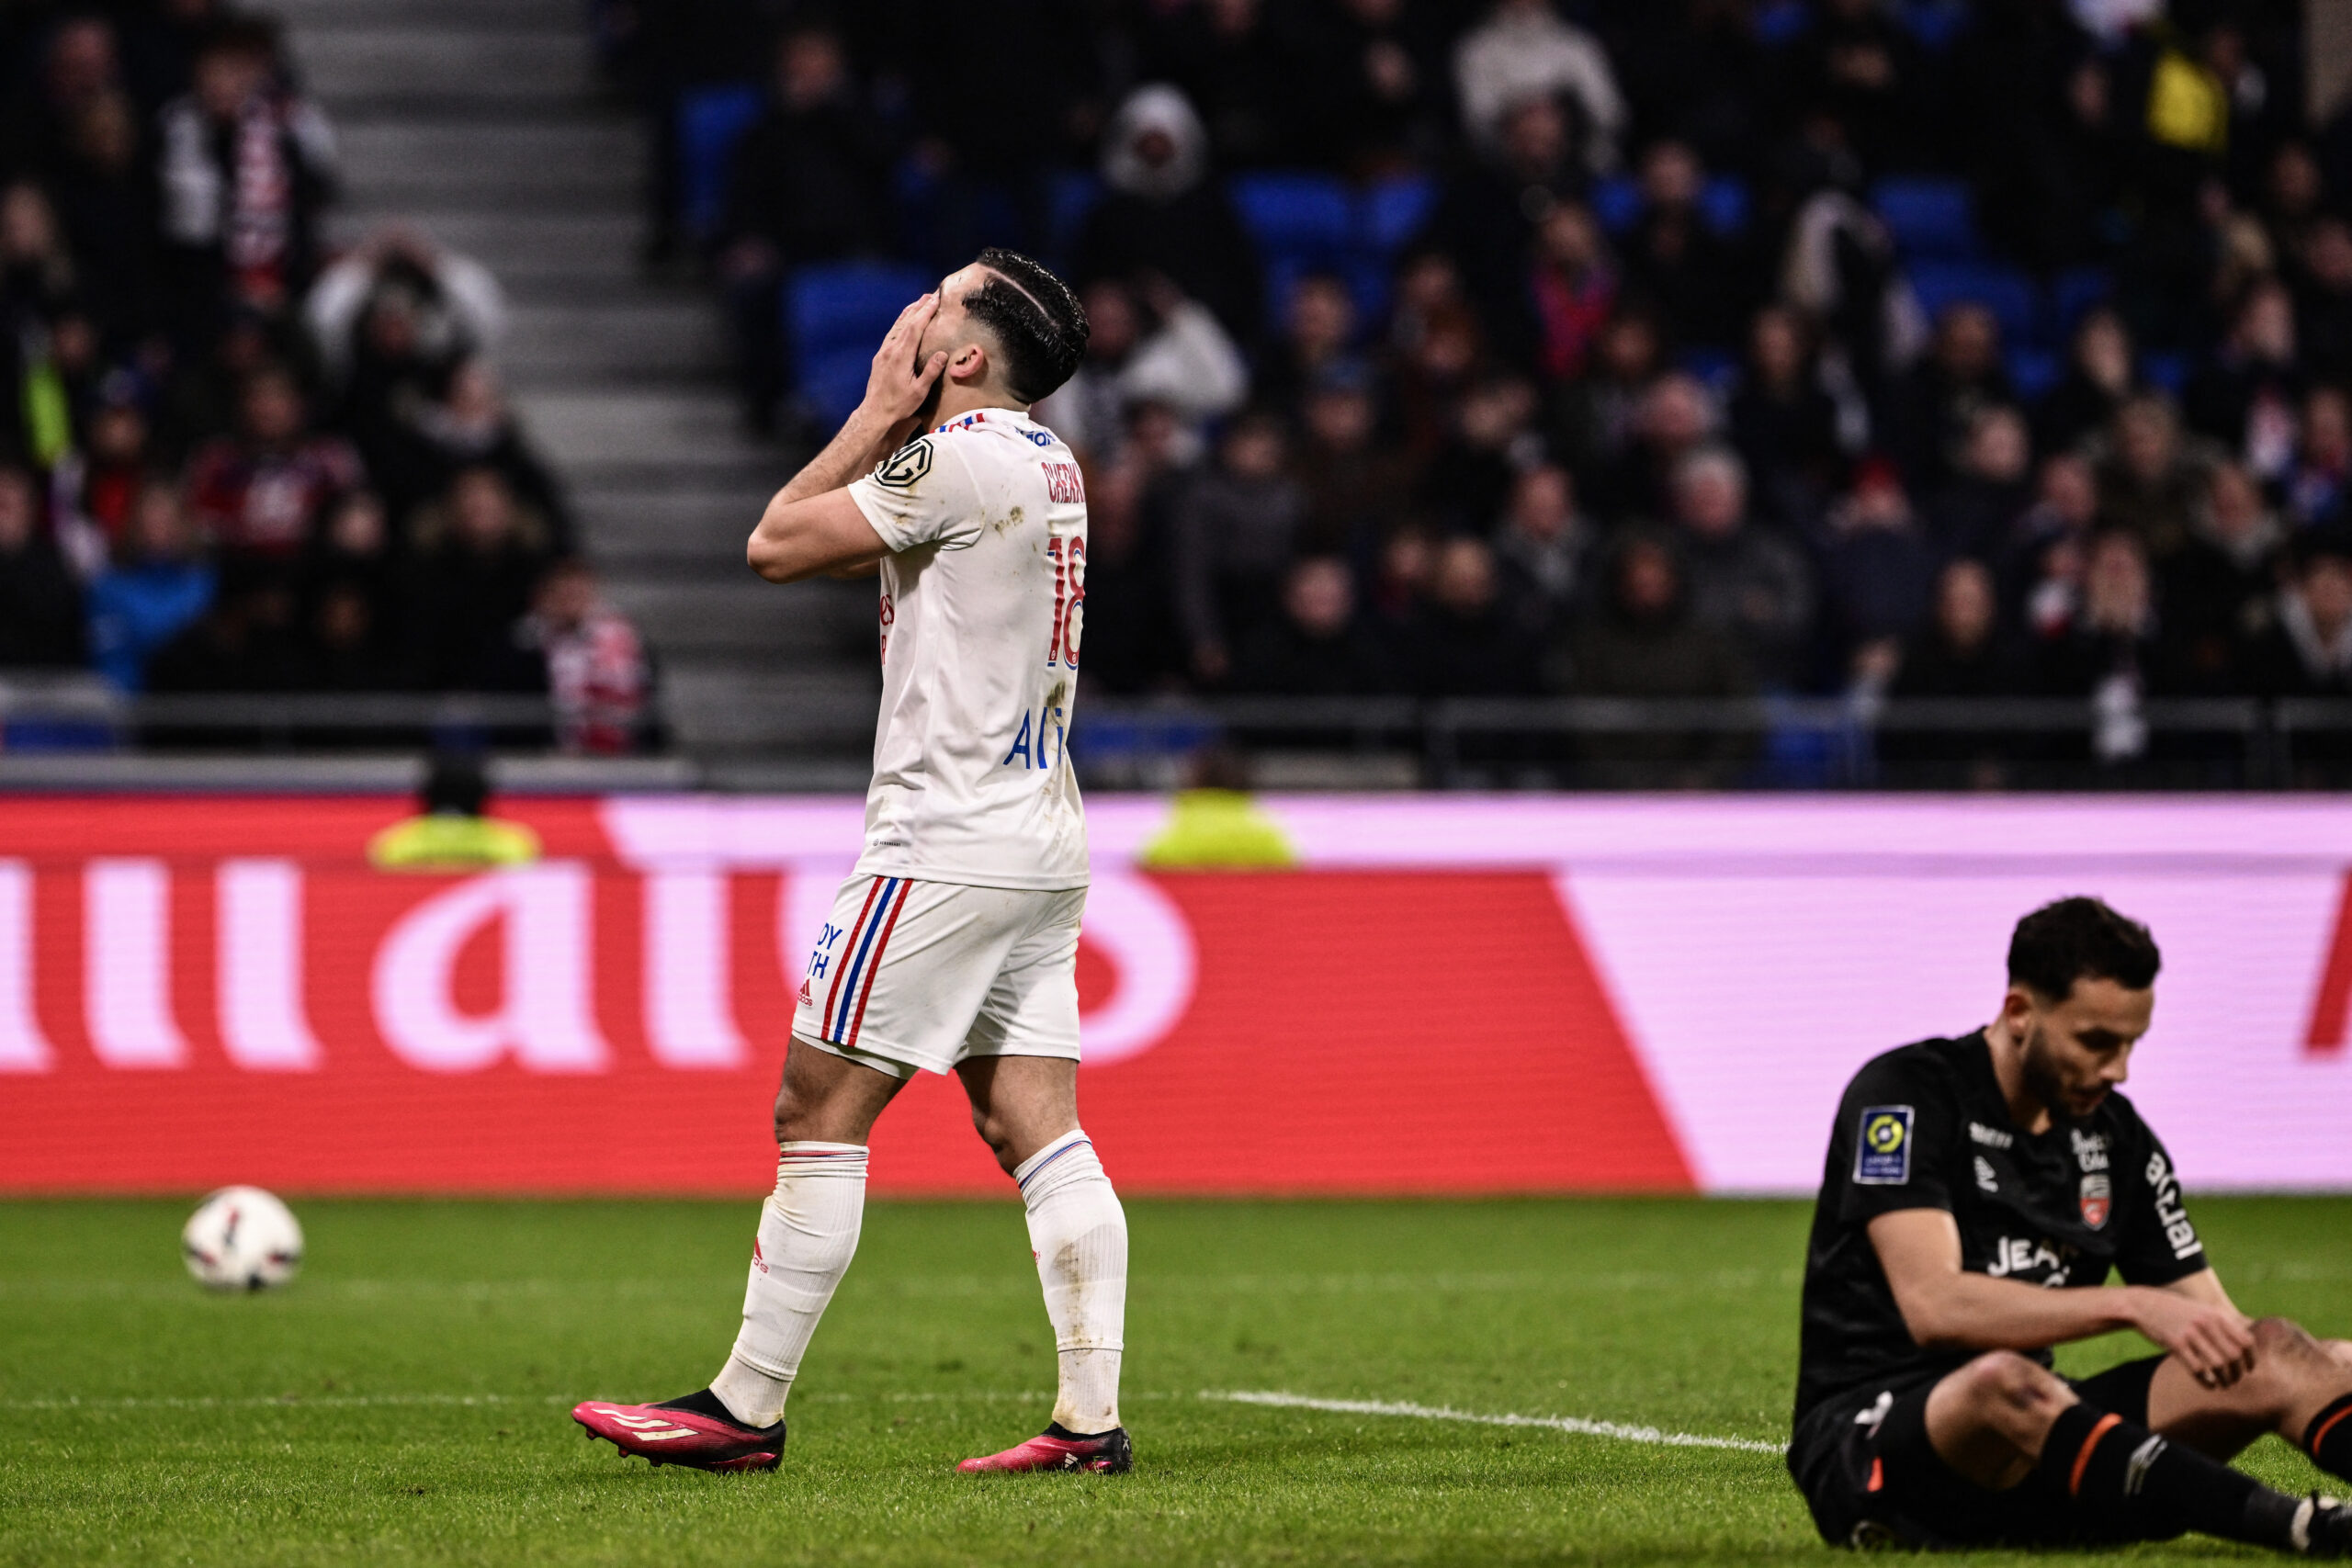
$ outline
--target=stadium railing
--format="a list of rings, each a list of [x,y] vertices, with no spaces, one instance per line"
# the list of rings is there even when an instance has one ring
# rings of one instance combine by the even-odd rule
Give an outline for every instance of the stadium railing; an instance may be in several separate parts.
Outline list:
[[[2121,706],[2064,697],[1915,699],[1766,696],[1752,698],[1227,698],[1088,703],[1080,707],[1070,745],[1082,776],[1096,785],[1162,786],[1182,781],[1184,759],[1220,743],[1251,755],[1280,755],[1285,781],[1377,773],[1369,764],[1408,760],[1422,787],[2249,789],[2336,787],[2352,782],[2352,699],[2158,698]]]
[[[127,750],[246,750],[263,752],[414,748],[424,745],[491,746],[525,751],[553,749],[561,715],[545,696],[507,693],[274,692],[129,694],[87,677],[0,679],[0,750],[57,754],[105,752]],[[650,707],[640,728],[650,738],[662,733],[658,707]]]
[[[1089,694],[1069,739],[1071,755],[1088,786],[1163,788],[1184,782],[1204,751],[1228,748],[1258,761],[1262,784],[1462,788],[2102,789],[2269,790],[2352,786],[2352,699],[2156,698],[2121,705],[2068,697],[1905,698],[1773,695],[1746,698],[1227,696],[1116,699]],[[196,754],[282,759],[469,745],[520,757],[554,754],[558,713],[543,696],[490,693],[125,694],[86,678],[0,679],[0,747],[16,762],[42,756],[71,772],[71,760]],[[871,720],[862,711],[796,734],[786,751],[805,761],[839,752],[844,765],[871,742]],[[638,758],[677,764],[663,780],[729,785],[729,758]]]

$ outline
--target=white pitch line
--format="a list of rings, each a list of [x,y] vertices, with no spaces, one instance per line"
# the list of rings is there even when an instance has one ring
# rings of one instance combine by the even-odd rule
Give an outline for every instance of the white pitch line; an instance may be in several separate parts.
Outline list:
[[[85,1399],[75,1397],[0,1401],[0,1409],[15,1411],[54,1411],[120,1409],[340,1408],[398,1406],[481,1406],[508,1404],[561,1404],[564,1395],[530,1396],[492,1394],[393,1393],[390,1394],[334,1396],[137,1396]]]
[[[1785,1445],[1736,1438],[1669,1432],[1656,1427],[1574,1417],[1470,1412],[1404,1402],[1329,1399],[1273,1391],[1204,1391],[1196,1396],[1203,1401],[1333,1413],[1425,1419],[1507,1427],[1538,1428],[1653,1445],[1780,1454]],[[267,1409],[562,1405],[571,1395],[461,1394],[420,1393],[352,1395],[208,1397],[204,1396],[147,1396],[0,1400],[0,1411],[28,1412],[164,1409]],[[841,1391],[813,1391],[800,1396],[804,1403],[988,1403],[1043,1400],[1039,1391],[906,1391],[867,1394]],[[1131,1402],[1171,1396],[1140,1392],[1128,1395]]]
[[[26,1412],[161,1409],[270,1409],[408,1407],[464,1407],[506,1405],[560,1405],[578,1402],[570,1395],[457,1394],[426,1393],[359,1395],[62,1397],[0,1400],[0,1411]],[[869,1394],[838,1391],[811,1392],[798,1395],[800,1403],[868,1403],[1049,1402],[1050,1390],[1007,1391],[896,1391]],[[1142,1393],[1129,1395],[1130,1401],[1167,1396]]]
[[[1268,1391],[1209,1391],[1199,1395],[1203,1400],[1274,1407],[1437,1420],[1498,1427],[1541,1428],[1659,1446],[1713,1449],[1779,1455],[1785,1451],[1785,1444],[1736,1438],[1670,1432],[1657,1427],[1574,1417],[1480,1413],[1403,1402],[1333,1399]]]

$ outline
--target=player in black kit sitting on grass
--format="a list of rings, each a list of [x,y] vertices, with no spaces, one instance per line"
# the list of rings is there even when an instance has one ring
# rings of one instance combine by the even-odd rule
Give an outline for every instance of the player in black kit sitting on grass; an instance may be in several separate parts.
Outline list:
[[[2278,1432],[2333,1475],[2352,1478],[2352,1345],[2315,1339],[2291,1321],[2242,1315],[2206,1259],[2168,1154],[2117,1088],[2151,1019],[2159,954],[2147,931],[2093,898],[2067,898],[2027,916],[2015,930],[2000,1015],[1976,1034],[1909,1045],[1871,1060],[1848,1086],[1833,1134],[1809,1246],[1804,1290],[1801,1370],[1790,1467],[1826,1540],[1840,1545],[2055,1545],[2167,1539],[2192,1530],[2320,1557],[2352,1555],[2352,1507],[2272,1492],[2225,1461],[2267,1432]],[[2052,1371],[2050,1347],[2125,1328],[2134,1329],[2166,1352],[2077,1382]]]

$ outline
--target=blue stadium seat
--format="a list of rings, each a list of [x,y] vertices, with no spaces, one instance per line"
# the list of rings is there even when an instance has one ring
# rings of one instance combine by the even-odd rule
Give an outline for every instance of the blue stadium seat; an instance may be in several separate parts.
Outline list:
[[[1026,203],[1026,192],[1009,180],[978,178],[946,181],[912,153],[901,158],[892,171],[891,188],[898,225],[899,254],[925,259],[943,272],[966,263],[978,245],[1004,245],[1042,256],[1053,236],[1035,228],[1039,214]],[[1044,219],[1052,221],[1055,192],[1047,186]]]
[[[798,268],[786,282],[786,314],[794,352],[805,360],[834,349],[859,348],[870,358],[878,341],[908,303],[932,288],[935,280],[920,268],[898,263],[852,262]]]
[[[1106,716],[1102,704],[1081,705],[1069,739],[1073,754],[1088,769],[1140,772],[1148,777],[1155,765],[1170,768],[1223,739],[1222,726],[1206,718],[1186,716],[1182,709],[1167,712],[1132,709]]]
[[[1393,291],[1393,257],[1361,251],[1342,271],[1356,304],[1360,323],[1378,323],[1386,318]]]
[[[1344,183],[1336,177],[1306,173],[1270,172],[1233,176],[1227,188],[1244,223],[1266,258],[1284,257],[1310,265],[1336,265],[1343,261],[1356,236],[1351,197]]]
[[[21,753],[95,752],[114,750],[119,739],[108,724],[101,719],[33,716],[0,719],[0,748]]]
[[[1783,711],[1778,715],[1763,739],[1760,754],[1753,758],[1736,787],[1758,790],[1823,790],[1851,775],[1853,767],[1848,756],[1854,741],[1847,731],[1825,727],[1818,721],[1807,722]],[[1776,703],[1773,706],[1785,710],[1785,704]]]
[[[2005,347],[2036,346],[2040,341],[2041,297],[2032,278],[2020,268],[1998,264],[1947,261],[1922,261],[1908,266],[1909,279],[1921,308],[1932,321],[1950,306],[1964,302],[1981,303],[1991,310],[2000,324]]]
[[[935,280],[921,269],[897,263],[862,262],[801,267],[784,284],[787,343],[797,370],[799,393],[822,417],[836,423],[854,409],[862,393],[876,346],[906,305],[933,286]]]
[[[1068,265],[1089,215],[1101,199],[1103,189],[1100,178],[1091,172],[1057,170],[1047,178],[1048,235],[1047,261]]]
[[[2142,377],[2154,387],[2176,398],[2183,392],[2190,377],[2191,364],[2188,355],[2176,352],[2152,352],[2141,355],[2140,370]]]
[[[2064,363],[2057,355],[2040,348],[2011,349],[2006,355],[2006,367],[2013,388],[2020,400],[2030,404],[2037,401],[2055,387],[2063,376]]]
[[[799,400],[828,428],[838,426],[854,412],[865,394],[874,353],[871,344],[865,349],[833,348],[801,361],[797,367]]]
[[[681,220],[687,232],[699,241],[714,236],[724,215],[728,181],[735,147],[764,111],[765,96],[763,88],[753,84],[728,84],[690,89],[681,95],[677,108],[677,152]]]
[[[1267,331],[1277,338],[1281,336],[1292,297],[1299,283],[1309,269],[1306,263],[1295,257],[1277,254],[1264,260],[1261,275],[1261,294]]]
[[[1947,260],[1973,260],[1980,252],[1971,194],[1965,182],[1925,177],[1896,177],[1881,180],[1871,189],[1871,204],[1889,227],[1905,257]]]
[[[942,248],[938,237],[938,182],[918,159],[910,155],[901,158],[892,170],[890,193],[892,218],[900,254],[912,256],[935,257]]]
[[[1950,0],[1912,0],[1896,7],[1896,17],[1926,51],[1939,54],[1949,50],[1967,29],[1972,19],[1967,6]]]
[[[1364,189],[1359,197],[1358,244],[1382,259],[1392,257],[1420,232],[1434,210],[1439,194],[1438,183],[1429,176],[1407,175],[1377,181]]]
[[[1616,175],[1604,177],[1594,185],[1590,193],[1589,203],[1595,218],[1604,231],[1611,235],[1622,235],[1632,228],[1640,216],[1644,201],[1637,183],[1629,175]]]
[[[1677,356],[1679,367],[1703,383],[1719,395],[1727,394],[1736,381],[1740,367],[1738,355],[1720,348],[1692,347],[1682,350]]]
[[[2051,342],[2064,344],[2084,316],[2110,299],[2114,288],[2112,276],[2105,268],[2084,266],[2061,270],[2050,282]]]
[[[1776,49],[1791,44],[1809,31],[1812,22],[1811,13],[1802,0],[1767,0],[1756,8],[1754,24],[1757,40],[1768,49]]]
[[[1745,182],[1736,175],[1720,175],[1707,178],[1700,198],[1700,207],[1707,224],[1720,235],[1732,235],[1743,231],[1747,226],[1750,205],[1749,192]]]

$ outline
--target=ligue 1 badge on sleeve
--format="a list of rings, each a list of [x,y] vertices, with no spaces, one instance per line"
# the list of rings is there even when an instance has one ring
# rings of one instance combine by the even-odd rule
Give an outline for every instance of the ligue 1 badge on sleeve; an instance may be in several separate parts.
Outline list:
[[[1909,1106],[1866,1107],[1861,1112],[1854,1181],[1866,1185],[1900,1185],[1907,1182],[1910,1170],[1914,1109]]]
[[[888,488],[910,490],[929,471],[933,462],[933,446],[930,437],[924,436],[910,442],[883,462],[873,476],[876,483]]]
[[[2079,1211],[2084,1223],[2094,1230],[2102,1229],[2108,1222],[2111,1210],[2111,1185],[2109,1177],[2104,1173],[2084,1174],[2080,1182]]]

